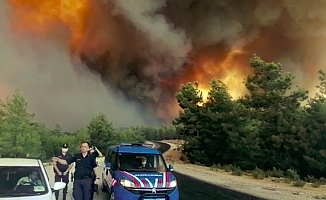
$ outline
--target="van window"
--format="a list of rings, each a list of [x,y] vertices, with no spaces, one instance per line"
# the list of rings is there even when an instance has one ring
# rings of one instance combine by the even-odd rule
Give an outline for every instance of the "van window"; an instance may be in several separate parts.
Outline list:
[[[116,152],[112,151],[111,158],[111,168],[112,170],[116,170],[117,168],[116,156]]]
[[[111,149],[109,149],[107,155],[105,157],[105,163],[106,163],[110,162],[111,158],[111,151],[112,153]]]
[[[167,168],[162,155],[158,154],[151,154],[131,153],[119,153],[119,170],[126,171],[140,171],[161,172],[166,172]]]

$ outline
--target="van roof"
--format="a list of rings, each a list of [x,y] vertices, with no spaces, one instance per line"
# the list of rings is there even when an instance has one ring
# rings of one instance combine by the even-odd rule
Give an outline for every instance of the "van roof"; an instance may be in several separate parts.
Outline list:
[[[117,151],[120,153],[133,153],[150,154],[161,154],[161,152],[157,149],[153,148],[153,145],[144,144],[138,143],[123,143],[118,145],[117,146]]]

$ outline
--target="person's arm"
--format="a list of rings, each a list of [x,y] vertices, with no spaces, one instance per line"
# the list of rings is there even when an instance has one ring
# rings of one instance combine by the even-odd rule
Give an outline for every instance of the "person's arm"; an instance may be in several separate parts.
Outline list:
[[[58,158],[59,157],[53,157],[52,160],[54,162],[59,162],[61,164],[65,165],[69,165],[75,162],[76,161],[76,157],[74,155],[72,158],[66,161],[66,160]]]
[[[13,190],[16,190],[17,188],[21,183],[24,178],[25,177],[23,177],[19,179],[16,185]]]
[[[96,162],[96,158],[94,157],[93,156],[92,162],[92,166],[95,176],[96,176],[95,183],[96,184],[98,185],[99,183],[100,174],[98,168],[98,166]]]
[[[61,175],[61,173],[58,168],[57,166],[57,162],[53,162],[53,167],[58,174]]]
[[[100,158],[101,157],[104,155],[97,149],[99,148],[95,147],[95,150]]]
[[[53,160],[53,167],[56,172],[60,175],[62,175],[57,166],[57,162],[54,162]],[[59,154],[55,154],[55,157],[59,156],[57,155]]]
[[[71,169],[73,165],[72,162],[70,165],[69,163],[68,170],[67,168],[66,173],[68,173]]]

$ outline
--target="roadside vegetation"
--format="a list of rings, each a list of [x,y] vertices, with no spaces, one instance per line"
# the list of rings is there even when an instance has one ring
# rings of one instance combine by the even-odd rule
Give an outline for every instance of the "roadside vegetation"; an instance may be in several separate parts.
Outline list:
[[[182,111],[173,123],[177,128],[185,142],[182,148],[182,155],[181,159],[186,160],[193,164],[205,165],[213,170],[222,169],[235,175],[250,174],[257,179],[263,179],[267,177],[273,177],[273,181],[284,181],[298,187],[303,187],[306,181],[313,182],[313,188],[325,184],[326,162],[326,75],[324,71],[319,71],[320,83],[318,87],[319,91],[312,98],[308,98],[308,91],[293,85],[295,77],[291,74],[283,72],[282,65],[274,62],[269,63],[254,55],[250,61],[252,72],[244,82],[248,94],[236,100],[232,98],[226,85],[218,80],[210,80],[211,87],[207,99],[203,99],[198,83],[186,83],[176,95],[179,105]]]
[[[176,128],[172,126],[150,127],[141,126],[137,127],[115,128],[111,121],[102,113],[95,115],[86,127],[83,127],[73,132],[67,132],[62,129],[59,124],[52,128],[47,127],[43,124],[36,121],[34,114],[29,113],[27,109],[28,105],[20,90],[16,90],[13,96],[0,101],[0,157],[20,157],[39,158],[43,160],[49,159],[59,150],[62,143],[66,142],[70,145],[70,150],[74,153],[79,152],[79,145],[81,141],[89,141],[104,153],[108,145],[120,143],[137,142],[143,142],[146,140],[159,140],[171,138],[178,138]]]

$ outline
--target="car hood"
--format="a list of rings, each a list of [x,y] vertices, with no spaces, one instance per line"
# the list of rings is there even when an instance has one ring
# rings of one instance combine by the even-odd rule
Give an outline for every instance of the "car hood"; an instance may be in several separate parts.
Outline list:
[[[0,200],[51,200],[53,199],[52,195],[46,194],[48,195],[33,196],[17,197],[0,197]]]
[[[132,172],[120,171],[120,178],[129,180],[135,184],[136,188],[169,188],[171,181],[175,180],[175,178],[172,174],[171,172],[161,172],[163,173],[157,172]]]

